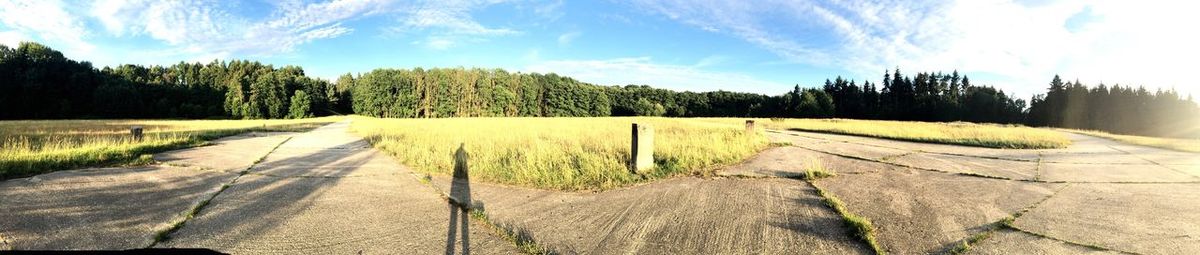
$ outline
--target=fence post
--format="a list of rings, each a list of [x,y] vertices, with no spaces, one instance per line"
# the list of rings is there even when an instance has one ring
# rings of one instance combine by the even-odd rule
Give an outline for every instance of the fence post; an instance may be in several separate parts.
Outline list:
[[[640,174],[644,171],[653,168],[654,131],[652,126],[648,124],[644,124],[632,123],[632,139],[630,161],[630,165],[631,171],[635,174]]]
[[[143,127],[141,126],[133,126],[130,128],[130,132],[135,141],[139,142],[143,141]]]

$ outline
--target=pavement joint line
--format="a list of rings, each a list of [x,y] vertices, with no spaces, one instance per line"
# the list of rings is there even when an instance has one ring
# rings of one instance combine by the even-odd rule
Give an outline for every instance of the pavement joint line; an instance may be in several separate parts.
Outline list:
[[[971,246],[990,238],[995,232],[1005,228],[1009,228],[1016,229],[1013,225],[1016,220],[1026,213],[1040,205],[1051,198],[1057,195],[1063,190],[1071,186],[1069,183],[1064,185],[1040,200],[1031,204],[1004,218],[986,225],[986,230],[961,240],[949,249],[947,253],[954,254],[963,254],[970,250]]]
[[[919,152],[913,151],[909,151],[904,153],[898,154],[885,156],[880,158],[879,161],[886,161],[890,162],[896,159],[911,155],[918,153]]]
[[[857,215],[849,211],[844,202],[831,193],[826,191],[816,184],[814,180],[802,180],[815,190],[816,195],[820,197],[825,205],[842,219],[843,223],[847,229],[848,233],[858,238],[865,246],[878,255],[884,255],[888,252],[881,246],[876,238],[875,229],[870,219],[864,216]],[[847,218],[856,217],[865,220],[868,229],[866,233],[855,233],[863,230],[856,229]]]
[[[1138,253],[1114,249],[1097,245],[1080,243],[1038,233],[1019,228],[1012,226],[1006,226],[1006,228],[1012,230],[1037,237],[1042,238],[1053,240],[1072,245],[1091,249],[1101,251],[1108,251],[1115,252],[1123,254],[1136,255],[1141,255]]]
[[[837,140],[808,136],[797,134],[790,135],[832,142],[837,142],[854,144],[866,146],[899,150],[921,153],[955,156],[985,159],[1002,160],[1020,162],[1035,162],[1061,164],[1086,165],[1150,165],[1150,164],[1118,162],[1116,163],[1102,163],[1080,162],[1068,162],[1050,161],[1032,160],[1002,157],[973,155],[957,153],[916,150],[875,144],[858,142],[847,140]],[[920,143],[916,142],[864,136],[860,136],[862,137],[886,140],[891,140],[903,142]],[[969,146],[948,144],[938,144],[940,145],[958,146],[984,148],[989,148],[987,147]],[[793,133],[800,132],[813,132],[811,131],[789,131]],[[833,135],[855,136],[856,135],[838,134]],[[1150,161],[1153,165],[1159,163]],[[1079,154],[1089,154],[1087,153],[1076,153]],[[931,144],[937,144],[939,143],[928,143]],[[1013,149],[1016,150],[1023,150],[1021,149]]]
[[[1154,164],[1171,170],[1180,173],[1191,176],[1195,179],[1200,179],[1200,176],[1194,175],[1190,173],[1183,171],[1177,169],[1168,165],[1157,162],[1129,152],[1115,147],[1110,145],[1107,146],[1110,148],[1122,152],[1140,159]]]
[[[474,201],[461,201],[451,196],[436,185],[433,184],[429,175],[422,176],[409,170],[407,174],[419,182],[431,188],[443,199],[452,206],[457,208],[468,214],[475,219],[475,223],[481,225],[490,230],[491,234],[495,236],[508,241],[525,254],[560,254],[539,244],[527,234],[515,229],[503,226],[492,221],[483,208],[475,208],[470,203]]]
[[[954,172],[908,165],[885,161],[876,160],[867,158],[830,152],[801,146],[795,146],[797,147],[812,151],[846,158],[850,159],[859,160],[878,163],[926,171],[950,174],[968,176],[982,178],[1014,181],[1037,182],[1032,180],[1024,179],[1017,179],[973,173]]]
[[[1047,201],[1061,193],[1064,190],[1072,186],[1072,184],[1067,184],[1060,188],[1050,195],[1037,202],[1026,207],[1011,216],[1011,220],[1001,226],[1009,229],[1038,237],[1059,241],[1065,243],[1097,250],[1112,251],[1127,254],[1138,254],[1131,252],[1123,251],[1097,245],[1087,244],[1070,241],[1055,237],[1030,231],[1020,228],[1015,226],[1015,221],[1025,214],[1035,209]]]
[[[235,183],[243,176],[250,172],[251,169],[293,137],[289,136],[276,145],[269,151],[256,160],[249,166],[239,172],[233,179],[226,183],[221,185],[218,189],[205,199],[199,201],[189,210],[178,214],[183,218],[177,217],[172,219],[167,228],[156,232],[151,241],[145,248],[152,248],[160,243],[169,239],[171,234],[177,231],[186,225],[187,221],[191,219],[197,214],[213,200]]]

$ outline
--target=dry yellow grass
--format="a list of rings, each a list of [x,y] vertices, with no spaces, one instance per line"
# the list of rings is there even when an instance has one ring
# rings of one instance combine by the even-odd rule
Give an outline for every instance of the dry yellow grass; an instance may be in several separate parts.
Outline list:
[[[352,129],[369,140],[374,146],[392,154],[403,163],[425,173],[447,174],[452,170],[454,150],[463,142],[470,157],[470,179],[508,184],[562,190],[598,190],[624,186],[646,180],[679,174],[710,175],[717,167],[739,162],[768,146],[766,138],[759,133],[746,134],[741,127],[686,119],[629,117],[599,118],[458,118],[436,119],[384,119],[355,116]],[[644,175],[632,174],[625,165],[629,158],[631,126],[634,122],[651,124],[655,131],[655,169]]]
[[[1161,148],[1185,152],[1200,152],[1200,139],[1189,139],[1167,138],[1126,135],[1119,135],[1100,131],[1084,130],[1060,129],[1064,131],[1100,137],[1121,142],[1139,145]]]
[[[23,121],[0,121],[0,180],[72,168],[127,163],[139,160],[148,160],[141,155],[150,153],[199,144],[203,141],[244,132],[264,130],[295,130],[313,128],[320,124],[336,121],[337,117],[291,120],[45,120]],[[141,142],[133,140],[129,132],[130,126],[144,126],[144,138]]]
[[[891,121],[838,119],[756,119],[756,123],[770,129],[807,131],[872,137],[908,141],[962,145],[995,148],[1030,149],[1064,148],[1070,145],[1070,140],[1062,134],[1052,130],[1013,125],[983,124],[960,122],[945,123],[929,122]],[[743,123],[747,119],[729,118],[713,118],[706,120],[733,125]]]

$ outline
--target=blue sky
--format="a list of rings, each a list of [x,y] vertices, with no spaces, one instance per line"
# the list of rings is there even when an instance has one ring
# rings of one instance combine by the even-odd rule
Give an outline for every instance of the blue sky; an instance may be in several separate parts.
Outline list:
[[[971,76],[974,83],[994,85],[1023,98],[1043,92],[1054,73],[1089,83],[1132,84],[1200,92],[1188,79],[1193,60],[1200,59],[1200,39],[1189,25],[1200,24],[1191,1],[884,1],[743,1],[739,0],[617,1],[405,1],[381,0],[311,1],[0,1],[0,44],[14,45],[21,40],[45,43],[76,59],[88,60],[99,66],[122,64],[165,64],[223,59],[250,59],[277,65],[299,65],[310,75],[331,79],[341,74],[362,72],[381,67],[484,67],[526,72],[552,72],[603,85],[643,84],[678,90],[702,91],[723,90],[778,94],[797,84],[814,87],[835,76],[877,82],[885,69],[900,67],[904,72],[957,70]]]

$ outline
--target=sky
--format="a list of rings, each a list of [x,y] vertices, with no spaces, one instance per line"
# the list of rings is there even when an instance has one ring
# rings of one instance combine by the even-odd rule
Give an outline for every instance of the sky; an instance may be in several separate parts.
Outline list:
[[[378,68],[480,67],[565,75],[600,85],[642,84],[682,91],[734,91],[781,95],[795,85],[814,87],[835,76],[878,84],[885,70],[898,68],[905,74],[928,71],[959,72],[970,77],[973,84],[993,85],[1023,99],[1045,91],[1053,75],[1090,84],[1142,85],[1200,95],[1200,85],[1194,84],[1195,61],[1200,59],[1200,15],[1197,1],[1018,1],[982,0],[944,1],[879,1],[671,0],[657,1],[467,0],[204,1],[122,0],[104,1],[0,0],[0,43],[13,47],[23,40],[43,43],[63,52],[69,58],[89,61],[98,67],[122,64],[169,65],[183,61],[207,63],[215,59],[250,59],[278,66],[301,65],[308,75],[332,80],[342,74],[366,72]]]

